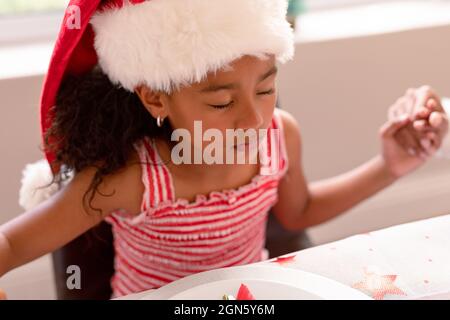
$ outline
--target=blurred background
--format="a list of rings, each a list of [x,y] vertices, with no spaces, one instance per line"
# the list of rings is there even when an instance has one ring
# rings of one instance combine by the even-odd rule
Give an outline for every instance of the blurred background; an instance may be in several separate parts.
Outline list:
[[[429,84],[443,96],[450,96],[450,0],[399,1],[365,0],[293,0],[290,5],[290,20],[296,28],[296,59],[281,67],[279,79],[280,106],[294,115],[300,124],[303,137],[304,167],[307,177],[311,181],[336,175],[351,169],[375,155],[379,151],[378,129],[385,122],[389,106],[409,88]],[[26,164],[41,159],[38,108],[40,91],[67,0],[0,0],[0,101],[3,111],[0,129],[0,149],[4,151],[0,168],[0,192],[2,203],[0,214],[0,224],[22,213],[17,201],[22,169]],[[433,159],[418,171],[340,217],[326,224],[308,230],[311,240],[317,245],[336,240],[352,235],[450,212],[450,159]],[[47,256],[12,272],[0,279],[0,285],[12,299],[55,299],[51,260]]]

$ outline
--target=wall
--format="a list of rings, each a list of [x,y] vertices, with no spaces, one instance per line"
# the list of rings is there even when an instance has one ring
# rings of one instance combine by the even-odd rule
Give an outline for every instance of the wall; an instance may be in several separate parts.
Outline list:
[[[376,154],[379,150],[378,129],[386,119],[388,107],[409,88],[429,84],[443,95],[450,96],[450,25],[370,36],[298,44],[295,60],[281,68],[279,80],[282,106],[294,115],[300,124],[304,143],[304,167],[309,181],[324,178],[344,172],[357,166]],[[310,230],[310,235],[316,243],[332,241],[355,233],[368,231],[412,220],[421,219],[450,211],[450,161],[433,160],[416,172],[382,193],[331,222]]]

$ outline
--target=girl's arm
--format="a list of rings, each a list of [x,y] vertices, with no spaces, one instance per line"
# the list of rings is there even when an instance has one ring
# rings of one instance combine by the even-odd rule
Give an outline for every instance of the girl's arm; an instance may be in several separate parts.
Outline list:
[[[349,172],[339,176],[307,185],[303,172],[301,160],[301,141],[299,127],[294,118],[286,112],[281,112],[284,126],[286,145],[290,165],[287,174],[280,182],[278,194],[280,199],[273,209],[275,214],[284,227],[290,230],[299,230],[322,223],[331,219],[346,211],[391,184],[400,176],[407,173],[417,163],[409,163],[400,165],[401,172],[393,171],[398,169],[399,161],[396,157],[394,163],[389,164],[384,160],[385,156],[379,155],[361,166]],[[390,143],[384,143],[384,152],[388,158],[392,160],[392,155],[400,151],[395,144],[393,136],[398,129],[406,124],[402,122],[387,124],[380,132],[383,140],[388,140]],[[411,156],[402,154],[402,157]]]
[[[92,203],[92,207],[102,209],[102,214],[89,208],[84,208],[82,202],[83,196],[88,188],[95,173],[95,169],[87,169],[77,174],[70,183],[51,198],[34,208],[0,227],[0,276],[17,267],[55,250],[79,236],[102,221],[106,215],[116,209],[123,209],[130,213],[138,213],[143,193],[140,181],[140,169],[137,165],[131,170],[123,170],[119,173],[105,177],[98,190],[102,193],[96,193]]]

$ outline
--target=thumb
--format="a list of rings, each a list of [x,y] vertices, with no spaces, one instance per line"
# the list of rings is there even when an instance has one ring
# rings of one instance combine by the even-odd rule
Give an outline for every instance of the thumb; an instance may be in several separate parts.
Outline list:
[[[446,115],[443,114],[439,112],[432,112],[429,118],[430,125],[434,128],[439,128],[444,123]]]
[[[389,121],[382,126],[380,130],[380,134],[382,138],[388,138],[392,137],[402,128],[407,125],[410,121],[410,119],[406,116],[401,116],[403,117],[397,119],[393,121]]]
[[[437,98],[433,96],[432,96],[426,101],[427,102],[423,105],[432,112],[435,111],[440,112],[444,112],[444,110],[441,103],[440,104],[440,99]]]
[[[6,300],[7,298],[7,297],[4,291],[0,289],[0,300]]]

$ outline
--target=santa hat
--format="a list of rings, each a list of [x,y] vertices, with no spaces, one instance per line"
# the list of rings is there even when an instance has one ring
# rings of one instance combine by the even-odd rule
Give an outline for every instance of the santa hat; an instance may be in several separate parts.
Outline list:
[[[44,83],[41,99],[41,129],[43,137],[51,125],[54,118],[51,110],[55,103],[60,84],[68,74],[81,74],[89,72],[98,64],[111,81],[130,91],[139,85],[146,85],[154,90],[169,92],[178,87],[201,81],[208,73],[217,71],[244,55],[263,56],[267,54],[273,54],[279,62],[284,63],[294,56],[294,40],[293,31],[286,19],[288,0],[102,0],[71,0],[67,9],[55,47]],[[25,174],[41,178],[43,174],[34,174],[28,166],[23,179],[28,185],[22,187],[21,195],[45,184],[39,179],[27,179]],[[60,169],[55,163],[55,154],[44,145],[45,156],[50,166],[46,168],[47,174],[57,173]],[[41,164],[34,169],[46,167]],[[29,180],[33,180],[35,185],[31,186]]]

